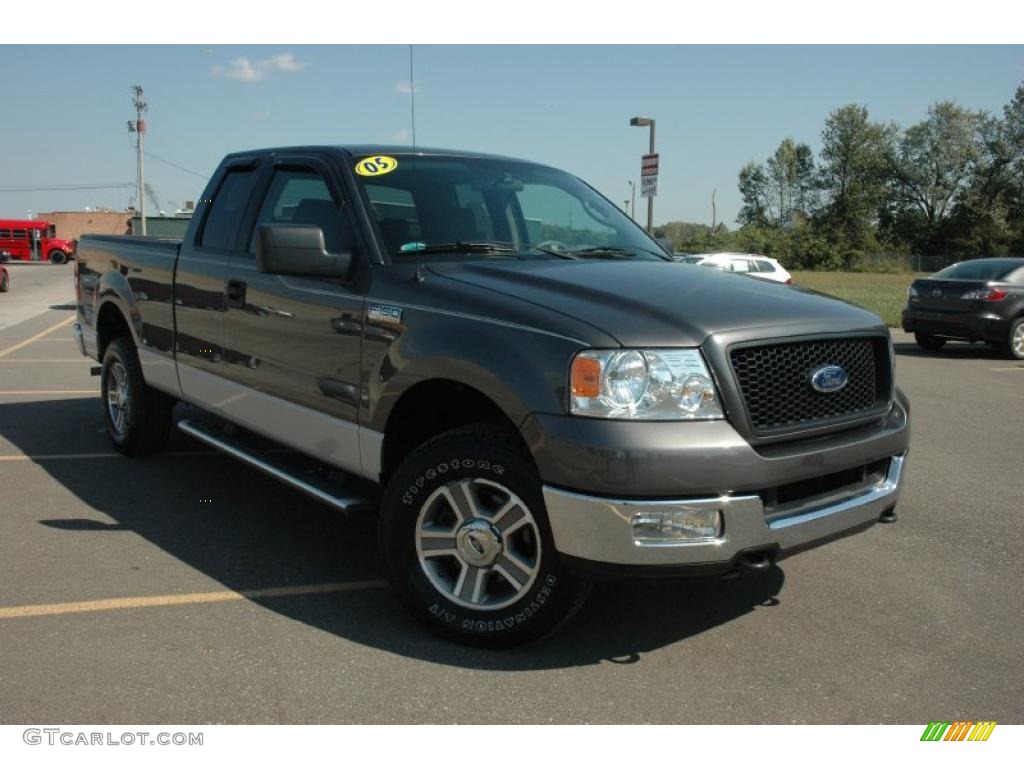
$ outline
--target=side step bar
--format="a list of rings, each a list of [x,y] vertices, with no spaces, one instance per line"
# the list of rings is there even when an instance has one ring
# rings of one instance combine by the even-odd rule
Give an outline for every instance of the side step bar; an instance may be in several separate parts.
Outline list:
[[[368,511],[376,508],[376,503],[370,499],[352,495],[345,489],[324,480],[300,477],[297,469],[286,465],[282,462],[275,462],[271,456],[261,455],[244,440],[218,428],[218,423],[202,418],[186,418],[176,424],[180,430],[203,443],[224,452],[258,470],[287,484],[319,501],[343,512]]]

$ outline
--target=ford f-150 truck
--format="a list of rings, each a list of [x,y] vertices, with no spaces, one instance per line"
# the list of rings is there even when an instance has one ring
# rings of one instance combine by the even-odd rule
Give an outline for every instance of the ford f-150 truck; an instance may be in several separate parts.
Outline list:
[[[400,598],[425,623],[453,640],[502,647],[537,637],[562,623],[580,603],[594,577],[711,574],[761,569],[795,552],[893,518],[909,442],[909,405],[895,384],[890,333],[875,314],[819,294],[674,262],[644,231],[580,178],[543,165],[475,153],[376,146],[310,146],[243,152],[227,156],[210,181],[183,240],[124,236],[84,236],[76,262],[77,337],[83,353],[98,360],[106,428],[116,448],[130,457],[156,453],[168,438],[175,402],[190,404],[176,427],[336,507],[376,506],[383,566]],[[319,463],[320,473],[297,469],[296,458]]]

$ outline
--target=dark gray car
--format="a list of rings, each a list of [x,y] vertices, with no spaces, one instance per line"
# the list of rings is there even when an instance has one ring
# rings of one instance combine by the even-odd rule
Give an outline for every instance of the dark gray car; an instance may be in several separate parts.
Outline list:
[[[575,176],[542,165],[473,153],[362,146],[282,148],[233,154],[216,170],[184,239],[85,236],[75,268],[82,352],[102,361],[103,408],[111,441],[128,456],[159,451],[173,423],[172,406],[181,399],[204,413],[178,422],[178,428],[340,509],[369,504],[380,509],[380,551],[389,578],[404,602],[428,626],[458,641],[494,646],[523,642],[550,630],[570,616],[593,577],[708,574],[766,569],[775,560],[889,518],[899,496],[909,437],[909,405],[895,385],[889,330],[874,314],[820,295],[710,270],[682,268],[615,206]],[[267,439],[296,453],[261,450]],[[303,459],[326,471],[303,471]]]
[[[908,290],[908,303],[902,314],[903,330],[914,333],[918,345],[925,349],[934,351],[942,348],[947,340],[987,341],[1006,357],[1024,360],[1024,258],[983,258],[958,263],[944,269],[929,278],[915,280]]]

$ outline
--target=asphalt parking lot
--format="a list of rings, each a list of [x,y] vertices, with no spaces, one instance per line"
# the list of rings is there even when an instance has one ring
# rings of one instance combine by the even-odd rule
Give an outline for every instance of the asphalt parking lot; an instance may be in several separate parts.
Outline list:
[[[919,723],[958,719],[1024,723],[1024,581],[1021,577],[1024,431],[1024,364],[998,358],[985,346],[951,345],[941,355],[920,354],[906,334],[896,333],[897,379],[913,401],[913,445],[899,521],[800,555],[760,575],[725,581],[598,585],[578,616],[556,635],[513,651],[489,652],[451,645],[421,630],[380,579],[372,515],[340,515],[225,456],[209,452],[179,433],[163,455],[134,462],[113,453],[104,433],[97,381],[72,341],[72,267],[14,266],[12,293],[0,296],[0,717],[3,723],[205,723],[576,723]]]

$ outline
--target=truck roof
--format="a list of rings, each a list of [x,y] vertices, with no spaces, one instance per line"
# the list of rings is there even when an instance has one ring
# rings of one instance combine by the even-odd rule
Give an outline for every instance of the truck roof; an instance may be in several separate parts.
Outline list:
[[[409,145],[385,144],[355,144],[333,145],[319,144],[262,148],[230,153],[227,157],[235,157],[271,153],[298,153],[311,151],[338,150],[357,157],[380,154],[401,155],[413,154],[413,148]],[[537,165],[543,165],[542,163],[494,154],[473,151],[416,146],[415,154],[419,156],[459,157],[527,162]]]

